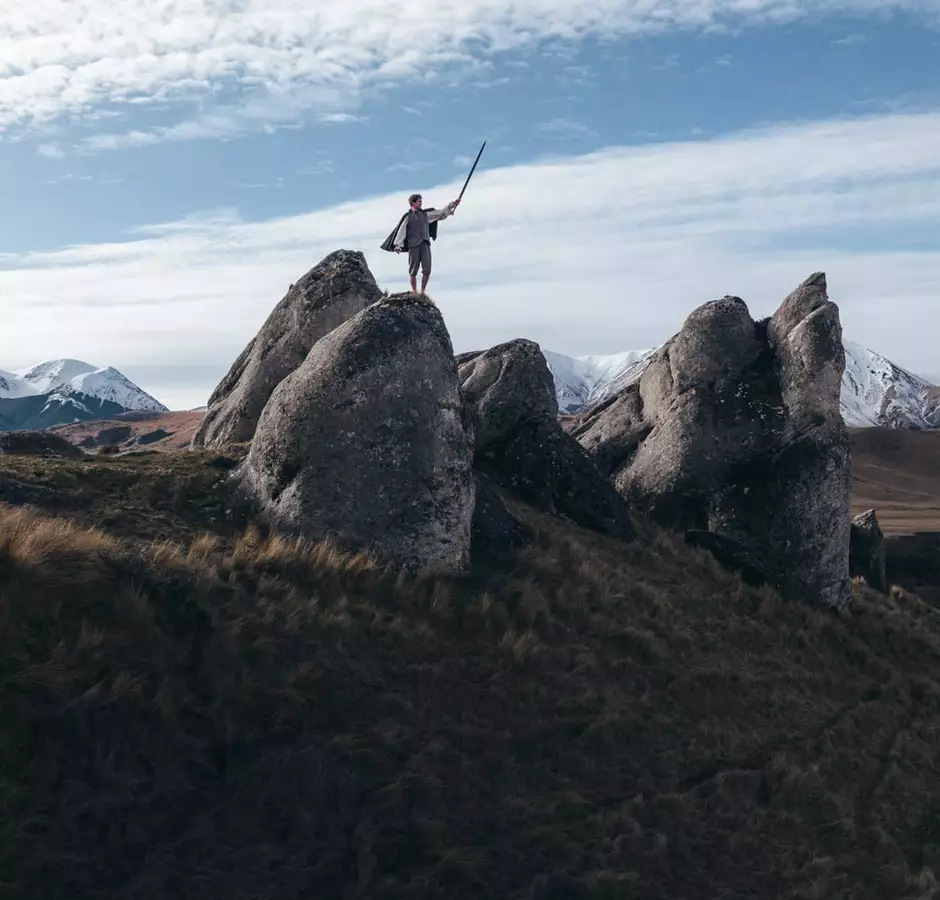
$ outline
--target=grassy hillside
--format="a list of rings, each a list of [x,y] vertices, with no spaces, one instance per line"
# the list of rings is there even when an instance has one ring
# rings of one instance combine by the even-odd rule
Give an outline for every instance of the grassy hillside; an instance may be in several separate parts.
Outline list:
[[[919,432],[880,428],[853,430],[851,437],[853,460],[853,509],[856,513],[875,506],[882,527],[886,534],[901,534],[919,531],[940,531],[940,431]]]
[[[936,896],[940,859],[940,614],[917,598],[899,591],[886,599],[861,590],[844,619],[744,587],[702,553],[645,526],[640,542],[626,546],[516,507],[539,536],[511,565],[459,578],[396,579],[365,559],[287,542],[226,522],[218,458],[189,454],[128,457],[119,463],[1,458],[0,484],[47,482],[37,497],[60,516],[0,505],[0,896],[21,898],[597,898],[926,898]],[[103,510],[111,510],[100,531],[87,527]]]
[[[940,471],[934,462],[940,453],[940,431],[917,432],[885,428],[851,429],[853,465],[853,512],[857,513],[875,507],[885,534],[908,534],[918,531],[940,531]],[[189,447],[194,433],[203,417],[203,412],[182,412],[160,413],[139,412],[58,427],[50,431],[92,454],[112,451],[127,452],[150,450],[172,453]],[[562,425],[569,429],[578,417],[561,416]]]
[[[103,418],[55,427],[50,431],[91,452],[102,448],[117,449],[123,452],[150,449],[165,451],[174,451],[188,448],[195,432],[204,417],[204,412],[164,412],[134,411],[107,418]]]
[[[235,523],[227,512],[232,508],[224,482],[227,473],[238,459],[213,452],[171,453],[147,451],[117,457],[80,454],[82,459],[63,458],[58,445],[71,446],[57,437],[36,433],[36,446],[23,456],[3,452],[3,440],[11,435],[0,436],[0,503],[35,505],[45,513],[97,526],[116,536],[142,539],[185,539],[206,529],[228,537],[235,533],[241,523]],[[44,448],[58,454],[54,456],[37,456]]]

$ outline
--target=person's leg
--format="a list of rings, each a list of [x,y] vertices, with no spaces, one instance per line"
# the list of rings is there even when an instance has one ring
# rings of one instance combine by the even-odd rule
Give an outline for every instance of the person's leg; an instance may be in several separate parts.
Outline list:
[[[431,250],[430,243],[424,242],[422,246],[422,279],[421,294],[424,294],[431,274]]]
[[[417,293],[416,278],[419,266],[421,262],[421,245],[409,248],[409,277],[411,292]]]

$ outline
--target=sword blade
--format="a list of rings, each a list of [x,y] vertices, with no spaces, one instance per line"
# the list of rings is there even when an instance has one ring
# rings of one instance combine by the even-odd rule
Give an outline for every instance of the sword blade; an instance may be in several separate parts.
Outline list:
[[[479,151],[458,198],[458,201],[461,200],[482,154],[487,142],[485,140]]]

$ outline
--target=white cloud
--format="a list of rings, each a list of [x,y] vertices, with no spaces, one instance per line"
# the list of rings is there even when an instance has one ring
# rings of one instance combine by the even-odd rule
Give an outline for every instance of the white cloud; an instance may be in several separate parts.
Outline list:
[[[441,224],[431,289],[445,316],[457,350],[480,348],[517,336],[528,336],[550,349],[576,354],[647,347],[673,334],[693,307],[727,293],[743,296],[755,316],[769,314],[795,285],[814,271],[825,269],[848,336],[917,371],[936,372],[936,336],[940,331],[940,254],[934,225],[940,201],[939,112],[792,125],[746,132],[718,139],[611,149],[576,157],[502,168],[480,165],[457,216]],[[249,223],[224,210],[136,230],[131,240],[0,258],[0,368],[13,369],[50,357],[71,356],[116,366],[134,379],[135,367],[163,367],[169,377],[141,383],[170,404],[189,405],[200,388],[206,397],[291,283],[335,248],[362,249],[383,288],[406,288],[405,261],[378,248],[397,220],[407,199],[399,194],[364,198],[310,214]],[[895,226],[915,224],[933,244],[922,252],[881,249],[832,244],[836,230],[863,228],[887,237]],[[459,172],[449,184],[421,187],[428,204],[438,206],[456,196],[464,176]],[[181,371],[199,372],[183,387],[169,376]]]
[[[49,179],[45,182],[48,184],[58,184],[79,181],[88,181],[92,180],[92,176],[88,175],[77,175],[74,173],[66,172],[55,178]]]
[[[64,152],[57,144],[40,144],[37,149],[37,152],[42,156],[52,159],[64,158]]]
[[[324,122],[335,123],[351,123],[364,121],[368,117],[364,117],[348,113],[331,113],[320,116],[320,120]]]
[[[833,44],[838,46],[853,47],[860,46],[866,43],[867,39],[865,35],[858,33],[853,33],[845,36],[832,42]]]
[[[7,3],[0,21],[0,130],[40,125],[74,114],[101,119],[127,106],[145,115],[148,109],[176,104],[218,104],[219,110],[185,116],[181,122],[100,136],[87,149],[105,149],[153,142],[211,137],[291,121],[310,108],[331,115],[352,114],[364,90],[453,68],[476,72],[486,57],[498,52],[542,49],[567,58],[573,53],[573,43],[592,36],[607,41],[623,36],[687,29],[709,32],[839,13],[873,15],[902,10],[937,18],[940,0],[658,0],[594,0],[590,3],[548,0],[402,0],[391,9],[384,0],[104,0],[33,0],[25,4]]]
[[[298,170],[297,174],[305,176],[321,176],[334,174],[334,163],[330,160],[323,160],[312,164],[305,166]]]
[[[392,164],[386,167],[386,171],[393,172],[395,171],[410,172],[420,171],[422,169],[429,168],[431,164],[425,161],[418,160],[420,161],[408,162],[400,162]]]
[[[285,183],[283,177],[279,177],[271,182],[237,182],[232,185],[237,188],[253,190],[266,190],[283,188]]]
[[[551,120],[538,123],[536,127],[537,132],[550,137],[561,138],[580,136],[596,136],[596,134],[590,127],[583,123],[562,118],[556,118]]]

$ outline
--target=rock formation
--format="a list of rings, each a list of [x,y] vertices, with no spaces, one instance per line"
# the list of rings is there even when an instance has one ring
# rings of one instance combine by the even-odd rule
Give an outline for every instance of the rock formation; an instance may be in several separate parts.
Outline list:
[[[456,358],[463,397],[472,418],[475,437],[473,465],[507,489],[538,508],[564,516],[581,525],[628,539],[634,534],[626,504],[583,449],[557,422],[558,409],[553,379],[538,344],[520,338],[484,351],[462,354]]]
[[[862,576],[871,588],[882,592],[887,592],[886,561],[886,553],[883,535],[874,508],[852,518],[850,540],[850,573],[853,577]]]
[[[338,250],[327,256],[294,285],[273,310],[258,333],[239,356],[211,396],[206,414],[193,439],[193,446],[221,447],[226,444],[250,441],[265,405],[280,382],[300,366],[315,342],[383,296],[360,251]]]
[[[526,420],[541,418],[556,419],[558,411],[553,378],[538,344],[524,339],[516,339],[481,352],[462,353],[457,358],[462,393],[474,419],[476,449],[482,450],[507,438]]]
[[[705,304],[689,315],[679,333],[657,351],[639,380],[586,415],[571,431],[631,505],[637,505],[666,527],[720,535],[724,555],[746,560],[751,573],[765,572],[786,597],[811,599],[839,609],[849,600],[850,464],[848,434],[840,412],[840,385],[845,362],[837,307],[828,300],[825,276],[818,272],[789,295],[771,319],[755,324],[741,298],[727,297]]]
[[[262,413],[247,457],[234,475],[265,521],[280,530],[318,540],[330,538],[345,550],[366,550],[397,566],[412,571],[441,567],[459,570],[468,563],[475,490],[472,455],[450,338],[437,307],[413,294],[393,295],[369,306],[316,342],[300,366],[276,386]]]
[[[17,430],[0,433],[0,455],[4,454],[71,459],[82,459],[87,458],[87,454],[81,449],[63,437],[48,431]]]

